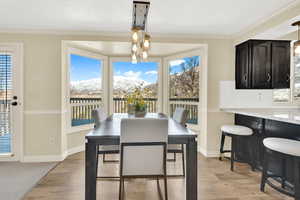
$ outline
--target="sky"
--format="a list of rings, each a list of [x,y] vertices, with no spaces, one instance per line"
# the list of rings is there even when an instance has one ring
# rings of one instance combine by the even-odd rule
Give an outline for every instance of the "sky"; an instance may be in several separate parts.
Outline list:
[[[180,66],[181,64],[189,61],[193,59],[194,59],[195,62],[196,60],[199,65],[200,61],[200,57],[198,56],[194,56],[192,57],[186,57],[181,59],[173,60],[169,62],[170,66],[170,74],[173,74],[182,72],[182,67]]]
[[[135,64],[130,63],[132,62],[114,62],[113,65],[114,71],[114,75],[117,76],[122,76],[131,77],[137,79],[141,79],[149,83],[156,83],[157,81],[157,76],[158,64],[154,62],[142,62]]]
[[[158,64],[154,62],[145,62],[134,64],[130,62],[114,62],[113,64],[114,76],[122,76],[135,79],[140,79],[145,81],[149,83],[153,83],[157,82],[157,76]],[[96,59],[90,58],[72,54],[71,57],[71,73],[70,77],[71,81],[79,81],[83,80],[96,79],[101,77],[101,61]]]
[[[77,81],[93,79],[100,78],[102,73],[101,66],[101,61],[97,59],[89,58],[77,55],[71,54],[71,62],[70,77],[71,81]]]
[[[130,63],[132,62],[114,62],[113,64],[114,76],[118,76],[122,78],[122,77],[131,78],[135,80],[143,80],[148,83],[157,83],[158,74],[157,69],[158,71],[158,63],[154,62],[142,62],[135,64]],[[70,77],[71,81],[77,81],[95,79],[99,79],[102,73],[101,66],[101,61],[96,59],[90,58],[72,54],[71,57],[71,73]],[[178,73],[182,71],[180,64],[184,63],[193,58],[198,60],[199,63],[199,57],[189,57],[181,59],[170,61],[171,74]]]

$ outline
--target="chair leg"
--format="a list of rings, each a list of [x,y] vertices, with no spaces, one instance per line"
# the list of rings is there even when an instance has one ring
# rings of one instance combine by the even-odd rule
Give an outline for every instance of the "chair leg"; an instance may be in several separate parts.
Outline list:
[[[235,147],[235,140],[234,136],[230,137],[232,138],[231,145],[231,169],[230,167],[231,171],[234,171],[234,164],[235,150],[236,152]]]
[[[167,176],[164,176],[164,182],[165,196],[165,200],[168,200],[168,196],[167,183]]]
[[[176,162],[176,153],[174,153],[174,162]]]
[[[249,151],[248,154],[249,152],[249,157],[250,161],[249,164],[251,167],[251,169],[254,173],[255,169],[255,163],[254,152],[252,151],[254,151],[250,144],[252,143],[248,142],[252,139],[250,137],[247,143]]]
[[[185,178],[185,157],[184,144],[181,145],[182,153],[182,165],[183,175]]]
[[[220,153],[219,159],[221,162],[222,159],[224,148],[225,136],[222,132],[221,138]]]
[[[124,194],[124,178],[120,177],[119,186],[119,200],[123,200]]]
[[[262,175],[260,189],[263,193],[265,190],[265,185],[267,178],[268,162],[268,156],[266,151],[265,149],[264,154],[263,168]]]
[[[286,166],[286,162],[285,158],[282,158],[282,166],[281,181],[281,186],[284,190],[285,186],[285,178],[286,174],[285,176]]]
[[[103,164],[105,161],[106,163],[105,156],[105,152],[102,157]]]
[[[98,169],[99,155],[98,153],[99,147],[97,144],[96,150],[97,154],[96,155],[96,176],[98,176]]]

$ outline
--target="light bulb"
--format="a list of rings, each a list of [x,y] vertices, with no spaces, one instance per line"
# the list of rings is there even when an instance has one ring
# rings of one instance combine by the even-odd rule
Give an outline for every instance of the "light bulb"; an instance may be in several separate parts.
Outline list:
[[[149,40],[145,40],[143,46],[143,47],[148,49],[150,45],[150,44]]]
[[[137,52],[137,48],[138,50],[137,45],[138,44],[133,44],[132,49],[133,52]]]
[[[142,54],[143,59],[147,59],[148,57],[148,55],[146,51],[143,51]]]
[[[132,40],[135,42],[139,41],[138,40],[138,32],[136,31],[134,31],[132,36]]]
[[[150,45],[150,35],[146,34],[144,38],[143,46],[145,49],[149,49]]]

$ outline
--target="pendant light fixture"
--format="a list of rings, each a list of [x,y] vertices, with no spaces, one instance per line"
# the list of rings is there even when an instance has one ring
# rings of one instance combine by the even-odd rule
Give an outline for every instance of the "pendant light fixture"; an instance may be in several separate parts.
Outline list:
[[[300,57],[300,21],[298,21],[294,23],[293,22],[292,26],[297,26],[298,30],[297,29],[298,39],[295,43],[294,41],[294,55],[299,55]]]
[[[138,62],[147,60],[150,47],[150,36],[147,32],[147,19],[148,11],[150,6],[150,2],[140,1],[133,1],[133,18],[132,27],[131,32],[132,30],[132,35],[131,42],[132,40],[131,51],[132,63],[135,64]]]

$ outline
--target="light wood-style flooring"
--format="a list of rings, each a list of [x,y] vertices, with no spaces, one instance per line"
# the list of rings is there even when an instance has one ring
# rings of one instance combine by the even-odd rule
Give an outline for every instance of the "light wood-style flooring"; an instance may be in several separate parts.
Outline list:
[[[244,164],[236,164],[235,172],[230,171],[230,161],[220,161],[215,158],[206,158],[199,154],[198,157],[198,199],[201,200],[292,200],[293,198],[287,197],[266,186],[266,194],[259,191],[260,176],[260,172],[252,172],[248,166]],[[85,185],[84,180],[85,167],[84,160],[84,152],[69,156],[69,157],[58,165],[33,188],[24,198],[24,200],[84,200]],[[160,199],[158,194],[157,185],[155,180],[136,179],[125,182],[126,200],[151,200]],[[118,181],[98,181],[97,190],[97,199],[106,200],[113,200],[118,199]],[[185,200],[185,183],[183,178],[168,178],[168,190],[169,200]],[[98,172],[104,175],[117,175],[118,171],[118,163],[108,163]],[[176,163],[168,162],[168,173],[180,173],[181,168],[180,155],[178,155]],[[161,187],[163,192],[163,181],[161,181]]]

